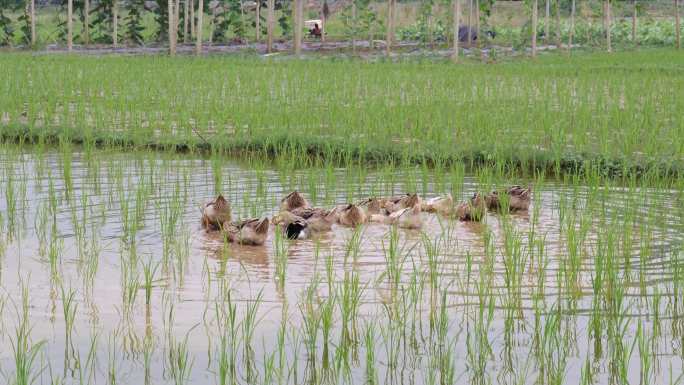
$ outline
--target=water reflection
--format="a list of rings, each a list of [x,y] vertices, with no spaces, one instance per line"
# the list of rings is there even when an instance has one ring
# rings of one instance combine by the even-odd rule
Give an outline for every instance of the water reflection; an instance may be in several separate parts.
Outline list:
[[[352,339],[356,358],[349,363],[351,382],[368,382],[371,375],[389,382],[429,382],[442,361],[453,363],[465,380],[534,383],[534,376],[524,381],[529,353],[543,345],[546,350],[558,347],[536,334],[540,327],[558,330],[569,353],[566,383],[578,383],[586,360],[597,360],[599,382],[609,382],[608,356],[595,357],[595,349],[606,349],[608,336],[595,330],[623,330],[631,344],[641,326],[660,330],[653,343],[664,363],[679,369],[680,348],[662,342],[679,338],[678,279],[682,232],[681,192],[664,189],[605,188],[549,182],[536,186],[531,211],[505,215],[489,212],[482,223],[456,221],[425,213],[423,231],[397,229],[396,234],[385,224],[368,224],[357,230],[338,226],[311,239],[276,242],[273,227],[264,246],[255,247],[226,243],[219,232],[205,232],[199,227],[199,205],[221,191],[230,199],[236,219],[275,214],[281,197],[294,188],[306,193],[316,206],[328,207],[378,194],[391,195],[406,188],[401,172],[408,174],[425,196],[439,193],[429,173],[394,169],[390,178],[383,170],[364,170],[363,180],[357,180],[352,169],[278,170],[260,164],[257,169],[233,161],[144,153],[64,154],[52,151],[42,154],[11,152],[0,155],[3,182],[0,194],[3,236],[0,241],[0,297],[20,305],[22,284],[30,284],[32,339],[49,341],[48,361],[68,360],[69,376],[74,377],[73,352],[65,352],[62,286],[76,290],[78,300],[73,345],[82,358],[88,354],[94,334],[99,334],[98,355],[119,357],[112,364],[128,383],[168,383],[166,353],[189,333],[188,349],[195,360],[190,383],[212,383],[222,337],[252,357],[269,357],[280,339],[285,341],[284,357],[302,373],[319,380],[352,353],[339,350],[344,338]],[[477,178],[468,176],[449,187],[463,200],[481,188]],[[5,330],[13,330],[19,317],[10,305],[0,315]],[[623,329],[609,329],[612,318],[602,319],[597,327],[595,317],[619,311]],[[376,371],[370,374],[362,359],[374,341]],[[144,263],[160,266],[146,289]],[[146,348],[157,363],[139,372]],[[12,366],[11,351],[0,351],[2,368]],[[242,335],[251,308],[254,321],[252,334]],[[314,347],[308,345],[307,327],[317,327]],[[239,374],[245,378],[246,356],[237,353],[233,358],[244,365]],[[354,308],[354,320],[345,320],[341,308]],[[329,344],[322,342],[325,321],[330,323]],[[249,350],[236,340],[238,336],[252,338]],[[639,366],[632,363],[628,371],[632,379]],[[234,306],[235,324],[230,323],[230,306]],[[597,289],[600,274],[605,274],[604,286]],[[672,324],[657,326],[654,319]],[[450,346],[449,360],[443,347]],[[654,378],[666,379],[664,371]]]

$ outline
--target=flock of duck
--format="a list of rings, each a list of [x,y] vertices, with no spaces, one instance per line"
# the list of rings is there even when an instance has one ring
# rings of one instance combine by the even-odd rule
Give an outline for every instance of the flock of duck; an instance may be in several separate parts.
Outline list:
[[[335,224],[347,227],[355,227],[368,222],[381,223],[408,229],[421,229],[423,222],[420,212],[428,212],[450,217],[457,218],[462,221],[480,221],[486,210],[497,211],[507,206],[510,211],[521,211],[528,210],[531,198],[531,189],[515,185],[501,191],[493,191],[484,195],[477,193],[466,201],[456,204],[450,194],[423,200],[416,194],[407,194],[386,198],[369,198],[355,204],[347,204],[328,209],[312,207],[301,193],[293,191],[281,200],[280,212],[269,221],[269,217],[255,218],[232,222],[230,203],[221,195],[202,206],[202,226],[208,231],[222,231],[229,242],[256,246],[265,244],[271,224],[289,239],[305,238],[317,233],[330,231]]]

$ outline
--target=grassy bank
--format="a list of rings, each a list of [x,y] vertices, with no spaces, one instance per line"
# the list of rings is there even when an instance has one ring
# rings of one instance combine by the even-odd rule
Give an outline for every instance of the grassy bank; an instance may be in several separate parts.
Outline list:
[[[543,57],[537,61],[518,61],[490,65],[419,61],[369,63],[355,60],[301,60],[225,57],[208,58],[40,56],[13,54],[0,56],[0,85],[5,91],[0,96],[1,129],[5,140],[64,140],[111,145],[167,147],[259,152],[277,155],[291,153],[344,162],[350,161],[451,163],[456,161],[510,164],[525,169],[565,172],[590,167],[612,174],[635,173],[679,173],[684,167],[684,124],[681,119],[684,103],[673,91],[684,87],[684,53],[668,50],[652,50],[640,52]]]

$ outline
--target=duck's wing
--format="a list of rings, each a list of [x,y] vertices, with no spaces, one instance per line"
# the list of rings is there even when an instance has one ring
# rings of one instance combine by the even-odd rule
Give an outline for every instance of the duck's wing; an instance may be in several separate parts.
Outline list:
[[[401,203],[406,207],[412,207],[419,203],[420,202],[420,198],[418,194],[407,194],[406,196],[402,198]]]
[[[391,213],[387,216],[392,220],[395,220],[399,218],[405,214],[411,209],[409,208],[405,208],[398,210]]]
[[[303,208],[298,208],[291,211],[294,214],[304,219],[309,219],[313,217],[324,217],[328,215],[331,211],[320,208],[307,208],[301,207]]]
[[[241,221],[237,221],[230,224],[237,228],[241,229],[245,227],[254,227],[260,220],[260,218],[250,218]]]
[[[256,222],[254,228],[256,232],[260,234],[264,234],[268,232],[270,222],[268,218],[269,217],[263,217]]]

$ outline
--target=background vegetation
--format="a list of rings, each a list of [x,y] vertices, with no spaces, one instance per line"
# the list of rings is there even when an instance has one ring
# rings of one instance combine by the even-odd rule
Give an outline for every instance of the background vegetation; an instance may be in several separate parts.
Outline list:
[[[346,163],[356,159],[386,162],[448,163],[458,160],[481,162],[497,159],[523,169],[564,170],[597,166],[609,173],[677,172],[682,170],[684,146],[683,100],[675,93],[662,91],[684,88],[683,52],[670,50],[647,50],[627,53],[582,55],[553,55],[532,63],[524,60],[508,61],[490,66],[478,64],[454,66],[445,61],[367,62],[337,59],[308,61],[246,57],[222,58],[108,57],[0,55],[2,133],[7,136],[33,140],[54,139],[143,146],[213,148],[229,151],[257,151],[268,155],[290,153]]]

